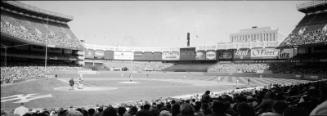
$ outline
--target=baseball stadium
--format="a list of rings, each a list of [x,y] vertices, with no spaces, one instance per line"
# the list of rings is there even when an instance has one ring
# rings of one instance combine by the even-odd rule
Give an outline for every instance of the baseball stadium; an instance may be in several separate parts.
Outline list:
[[[321,1],[310,1],[297,5],[297,11],[305,14],[288,35],[279,42],[277,41],[278,29],[254,26],[247,29],[240,29],[240,32],[230,33],[230,42],[199,46],[191,46],[192,33],[183,31],[186,46],[176,47],[145,47],[106,45],[92,44],[78,38],[67,23],[80,19],[71,16],[29,5],[19,1],[1,1],[1,116],[142,116],[310,116],[327,116],[327,1]]]

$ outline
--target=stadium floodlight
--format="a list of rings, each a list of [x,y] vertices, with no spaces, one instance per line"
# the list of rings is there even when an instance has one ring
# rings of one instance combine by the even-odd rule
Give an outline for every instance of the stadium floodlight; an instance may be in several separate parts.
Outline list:
[[[8,45],[1,44],[1,47],[4,48],[5,51],[4,56],[5,56],[4,59],[4,66],[7,66],[7,52],[8,48],[11,48],[23,46],[29,45],[31,44],[23,44],[11,46],[6,46]]]

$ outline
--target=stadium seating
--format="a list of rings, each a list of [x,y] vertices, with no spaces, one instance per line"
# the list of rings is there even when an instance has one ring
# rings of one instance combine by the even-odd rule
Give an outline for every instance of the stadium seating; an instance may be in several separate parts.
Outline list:
[[[296,65],[296,63],[292,63],[287,62],[283,63],[270,63],[269,66],[270,66],[269,69],[270,70],[274,73],[277,74],[309,74],[322,75],[326,76],[327,75],[326,68],[325,70],[326,63],[310,63],[306,64],[304,63],[301,65]]]
[[[269,67],[269,65],[268,64],[260,63],[247,64],[245,63],[218,63],[212,66],[208,69],[208,72],[212,72],[227,73],[255,73],[259,71],[264,71],[268,69]]]
[[[294,46],[311,44],[322,43],[326,43],[327,39],[327,20],[325,20],[327,13],[323,12],[325,13],[311,14],[307,15],[300,21],[296,27],[280,45],[280,47]]]
[[[275,74],[296,74],[301,75],[305,74],[310,75],[319,75],[326,76],[327,74],[326,70],[325,69],[326,63],[306,63],[298,64],[290,62],[276,62],[272,63],[254,63],[250,64],[242,63],[218,63],[212,66],[208,69],[208,72],[228,73],[257,73],[261,71],[267,72]]]
[[[65,64],[59,65],[61,64],[51,65],[47,66],[47,71],[45,71],[45,67],[41,65],[31,64],[18,64],[20,65],[15,64],[17,65],[7,66],[1,66],[1,84],[13,83],[22,81],[27,80],[42,78],[46,78],[46,74],[56,74],[56,72],[64,71],[75,72],[83,70],[88,70],[81,67],[71,66]]]
[[[209,103],[203,101],[203,97],[199,94],[193,96],[188,98],[161,98],[150,101],[139,101],[131,103],[123,103],[118,106],[106,105],[100,105],[84,107],[54,108],[48,109],[35,109],[25,114],[27,115],[56,115],[93,116],[95,115],[100,116],[108,116],[106,115],[115,116],[211,116],[220,114],[226,116],[271,116],[272,114],[278,116],[302,116],[323,115],[315,110],[322,110],[317,106],[325,101],[327,96],[327,83],[326,79],[321,81],[311,82],[299,84],[285,85],[274,84],[267,88],[256,88],[231,91],[227,91],[223,93],[212,93],[208,95],[212,97],[207,98]],[[8,115],[9,112],[2,111],[2,114]]]
[[[62,24],[46,23],[43,21],[27,18],[20,16],[13,16],[6,14],[2,14],[1,17],[1,33],[6,34],[10,36],[34,43],[39,44],[43,44],[43,45],[47,42],[44,40],[47,40],[48,45],[50,43],[55,46],[59,48],[73,49],[77,49],[81,48],[81,45],[79,41],[72,33],[67,24],[65,25]]]
[[[140,72],[147,71],[161,71],[161,70],[166,68],[172,65],[173,64],[168,63],[156,62],[150,62],[134,61],[105,61],[104,64],[107,67],[112,69],[113,70],[115,68],[120,68],[127,67],[128,70],[132,70]]]

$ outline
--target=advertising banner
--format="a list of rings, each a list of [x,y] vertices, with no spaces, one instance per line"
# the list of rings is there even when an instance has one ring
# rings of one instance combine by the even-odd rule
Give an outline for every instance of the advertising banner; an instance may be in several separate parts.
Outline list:
[[[279,49],[271,48],[259,48],[257,49],[251,49],[251,58],[254,59],[268,59],[277,58],[279,54]]]
[[[153,55],[154,53],[153,60],[159,61],[162,60],[162,52],[154,52]]]
[[[151,52],[144,52],[144,59],[148,61],[153,60],[153,55],[155,55]]]
[[[287,59],[291,58],[296,55],[293,48],[288,48],[290,49],[281,49],[278,57],[280,59]]]
[[[206,58],[206,54],[204,50],[199,50],[196,52],[196,56],[195,59],[198,60],[205,60]]]
[[[206,60],[216,60],[216,56],[217,58],[215,50],[208,50],[206,53]]]
[[[179,60],[180,59],[180,55],[179,51],[163,51],[162,56],[162,60]]]
[[[180,60],[185,60],[190,61],[191,60],[195,60],[196,53],[195,52],[195,47],[191,47],[193,48],[180,48]]]
[[[134,56],[133,52],[125,51],[118,51],[116,52],[115,50],[114,55],[114,59],[117,60],[133,60]]]
[[[104,57],[104,51],[102,50],[95,50],[94,55],[95,59],[103,59]]]
[[[90,49],[86,49],[85,52],[85,58],[94,59],[94,50]]]
[[[233,51],[231,50],[219,50],[218,53],[219,53],[218,56],[219,59],[232,59],[233,57]]]
[[[138,61],[142,61],[145,60],[144,55],[145,54],[141,51],[135,51],[134,54],[134,60]]]
[[[104,50],[104,59],[107,60],[113,60],[114,58],[114,51],[110,50],[106,50],[105,52]]]
[[[234,59],[250,59],[251,53],[251,49],[238,49],[240,50],[236,50],[234,53]]]

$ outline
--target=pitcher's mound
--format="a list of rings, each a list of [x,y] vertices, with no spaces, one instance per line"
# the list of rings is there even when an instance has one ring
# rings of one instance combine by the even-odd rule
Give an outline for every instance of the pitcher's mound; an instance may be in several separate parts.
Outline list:
[[[76,88],[72,89],[71,87],[58,87],[54,88],[54,90],[61,91],[105,91],[118,89],[119,88],[113,87],[90,87]]]

